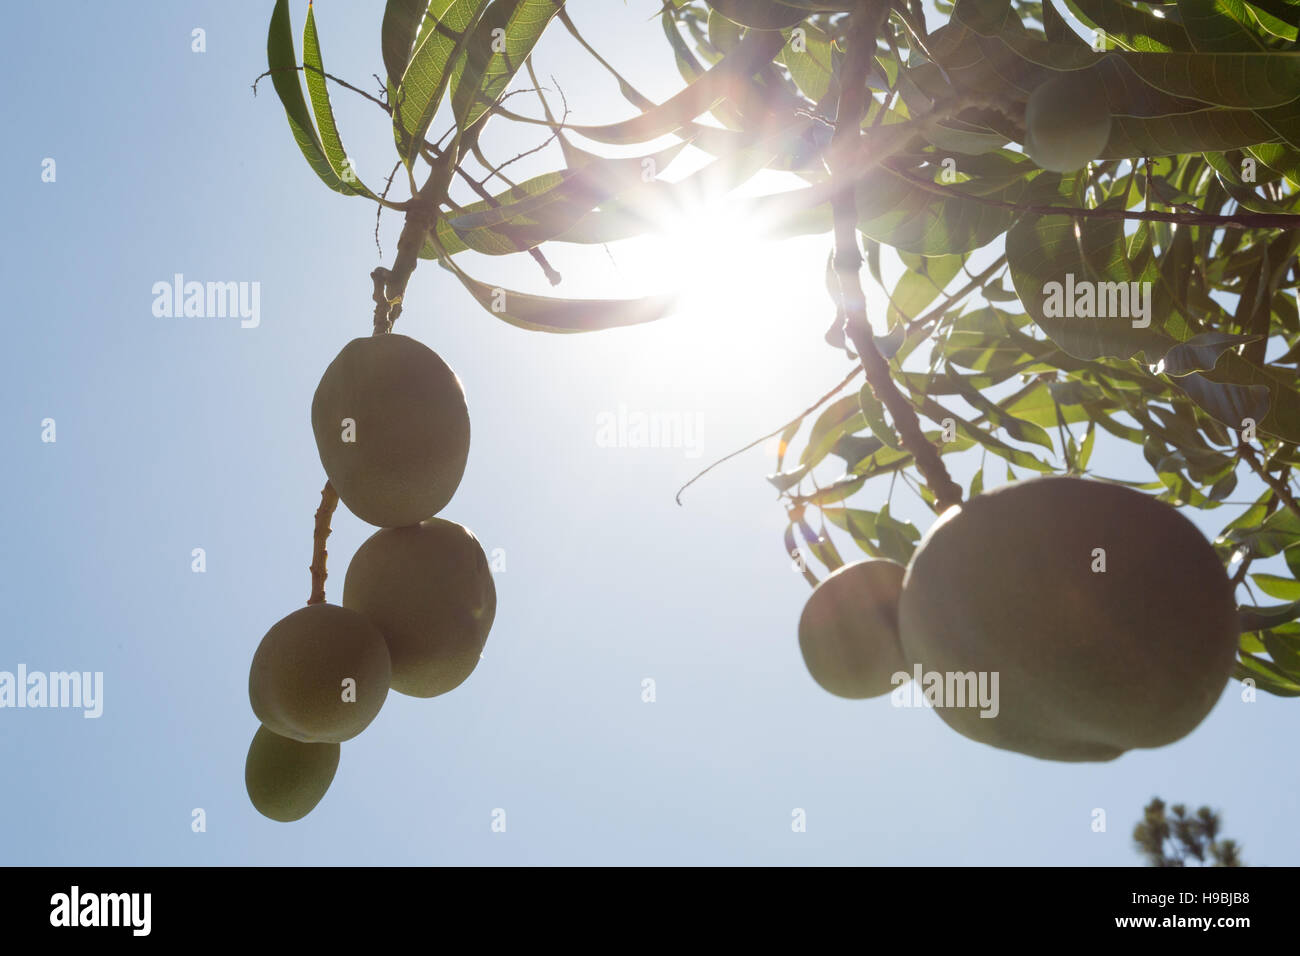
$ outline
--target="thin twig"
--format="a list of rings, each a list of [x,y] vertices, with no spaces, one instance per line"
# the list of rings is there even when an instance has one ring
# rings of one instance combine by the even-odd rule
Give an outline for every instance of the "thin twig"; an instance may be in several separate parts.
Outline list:
[[[394,166],[387,179],[385,187],[380,197],[381,201],[377,206],[375,230],[374,231],[374,237],[377,249],[382,258],[383,253],[379,235],[381,217],[384,206],[384,202],[395,178],[396,174],[402,165],[400,160]]]
[[[321,503],[315,515],[313,557],[310,569],[312,580],[312,590],[307,605],[325,603],[325,583],[328,575],[326,541],[331,532],[330,521],[339,501],[339,496],[328,480],[321,493]]]
[[[532,247],[526,250],[542,270],[549,283],[554,287],[562,281],[562,275],[553,267],[540,248]],[[455,171],[471,188],[478,195],[494,209],[502,207],[500,201],[489,192],[482,183],[469,176],[459,163]],[[426,152],[439,159],[441,155],[434,146],[425,141]],[[451,201],[447,198],[446,203],[451,205]]]
[[[855,366],[853,370],[840,382],[815,402],[794,418],[772,431],[763,435],[741,448],[717,460],[694,476],[677,491],[675,498],[678,505],[682,506],[681,495],[686,489],[712,470],[727,461],[757,446],[766,440],[781,434],[791,426],[801,421],[832,398],[862,372],[862,366]]]
[[[358,94],[379,106],[391,115],[393,110],[389,104],[347,82],[331,74],[325,72],[321,74],[326,78],[347,89]],[[260,80],[276,72],[305,71],[306,67],[302,66],[269,69],[258,76],[252,84],[253,95],[257,96],[257,85]]]

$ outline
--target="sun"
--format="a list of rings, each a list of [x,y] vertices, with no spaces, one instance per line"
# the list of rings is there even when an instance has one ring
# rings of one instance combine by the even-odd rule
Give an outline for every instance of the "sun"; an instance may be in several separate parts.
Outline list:
[[[764,239],[754,223],[735,215],[719,202],[676,217],[665,234],[667,253],[672,262],[673,285],[682,295],[684,309],[695,313],[718,314],[733,310],[742,305],[754,305],[762,300],[761,294],[782,278],[770,271],[757,268],[771,251],[772,240]]]
[[[820,292],[825,269],[825,244],[812,237],[788,239],[772,235],[771,227],[751,213],[752,206],[729,197],[719,197],[657,214],[655,231],[631,240],[617,257],[621,274],[632,288],[677,293],[680,305],[669,323],[681,331],[676,340],[685,347],[713,353],[736,345],[739,338],[771,335],[795,321],[807,328],[807,322],[828,322],[834,310],[829,298]]]

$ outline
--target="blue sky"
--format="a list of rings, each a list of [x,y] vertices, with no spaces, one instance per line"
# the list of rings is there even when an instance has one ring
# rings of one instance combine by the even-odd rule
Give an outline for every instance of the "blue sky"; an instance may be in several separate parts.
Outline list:
[[[1097,765],[1053,764],[995,750],[958,736],[933,714],[829,697],[803,670],[794,629],[809,589],[782,552],[783,513],[764,478],[774,459],[759,449],[721,467],[674,504],[673,492],[702,466],[789,419],[843,375],[846,360],[820,340],[831,315],[822,285],[823,237],[763,247],[736,229],[697,223],[676,237],[612,250],[556,249],[564,295],[631,295],[686,283],[696,291],[682,314],[651,326],[588,336],[546,336],[506,326],[481,310],[446,272],[422,262],[397,330],[426,341],[463,378],[474,436],[464,483],[442,516],[469,526],[489,552],[502,548],[498,613],[481,665],[460,689],[430,701],[392,695],[373,725],[345,746],[332,791],[307,819],[287,826],[259,817],[244,795],[243,758],[257,725],[247,700],[248,663],[265,630],[308,597],[312,517],[324,479],[308,423],[311,394],[328,360],[370,324],[370,269],[392,260],[399,220],[386,214],[375,250],[373,204],[328,192],[304,164],[268,81],[255,98],[271,3],[27,4],[10,12],[2,35],[5,233],[0,261],[9,337],[0,384],[8,466],[0,471],[4,541],[0,669],[104,671],[104,716],[88,721],[75,710],[0,710],[0,864],[1137,864],[1129,833],[1149,797],[1221,807],[1250,864],[1294,863],[1300,842],[1291,818],[1300,770],[1292,755],[1300,704],[1266,696],[1245,705],[1234,683],[1205,723],[1179,744]],[[680,84],[649,1],[573,0],[572,16],[643,91],[662,100]],[[320,0],[316,12],[327,69],[369,90],[378,71],[381,4]],[[260,325],[243,329],[236,319],[155,317],[151,287],[179,272],[194,280],[260,282]],[[578,122],[606,122],[629,115],[614,86],[564,38],[547,36],[537,55],[540,75],[557,79]],[[699,416],[701,450],[610,448],[596,442],[597,421],[621,408]],[[363,180],[381,183],[394,162],[388,120],[374,105],[340,91],[338,122]],[[341,509],[333,525],[329,595],[337,602],[347,559],[372,529]],[[547,291],[532,261],[464,261],[473,274],[529,291]],[[540,141],[508,130],[490,148],[502,159]],[[929,515],[901,488],[893,510],[925,527]],[[1132,461],[1101,453],[1097,466],[1116,476]],[[546,152],[518,165],[521,173],[558,162]],[[56,419],[57,443],[40,441],[42,419]],[[192,549],[206,549],[207,572],[191,572]],[[807,811],[807,833],[791,832],[793,809]],[[206,53],[191,52],[193,28],[206,30]],[[656,703],[641,702],[642,679],[656,681]],[[56,160],[57,181],[41,182],[43,159]],[[494,809],[507,811],[506,833],[491,831]],[[193,809],[205,810],[207,832],[191,831]],[[1093,808],[1107,812],[1106,832],[1092,830]],[[293,3],[297,31],[307,5]]]

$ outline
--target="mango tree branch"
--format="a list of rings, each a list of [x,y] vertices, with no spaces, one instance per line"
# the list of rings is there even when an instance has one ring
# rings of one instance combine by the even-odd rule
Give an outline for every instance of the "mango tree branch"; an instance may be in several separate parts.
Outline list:
[[[398,250],[392,267],[384,276],[384,303],[381,308],[377,300],[373,334],[378,335],[388,333],[402,312],[405,288],[416,267],[426,239],[435,225],[440,206],[446,200],[450,183],[460,153],[459,135],[446,151],[435,157],[428,178],[407,209],[404,224],[398,240]]]
[[[327,576],[327,558],[326,541],[331,531],[330,522],[339,500],[338,494],[328,480],[321,493],[321,503],[315,515],[313,558],[310,568],[312,579],[312,589],[307,605],[324,603],[326,599],[325,592],[325,583]]]
[[[936,447],[923,435],[916,412],[894,383],[889,365],[876,346],[866,310],[866,300],[859,274],[863,263],[857,236],[857,211],[855,191],[849,183],[861,174],[860,155],[863,149],[861,129],[868,103],[867,81],[876,45],[876,37],[886,17],[888,6],[878,0],[867,0],[852,14],[846,56],[840,75],[840,95],[831,147],[832,179],[847,184],[833,191],[832,205],[835,239],[834,269],[840,289],[841,304],[845,314],[845,331],[859,355],[866,378],[876,396],[888,410],[905,449],[910,452],[934,496],[939,513],[961,501],[962,491],[949,474]],[[888,126],[872,132],[888,132]]]
[[[500,208],[500,203],[485,187],[482,182],[474,179],[458,163],[455,172],[471,189],[493,208]],[[548,281],[553,286],[558,285],[563,277],[552,266],[540,248],[533,247],[526,250],[542,270]],[[436,147],[426,141],[424,153],[429,162],[434,163],[441,154]]]

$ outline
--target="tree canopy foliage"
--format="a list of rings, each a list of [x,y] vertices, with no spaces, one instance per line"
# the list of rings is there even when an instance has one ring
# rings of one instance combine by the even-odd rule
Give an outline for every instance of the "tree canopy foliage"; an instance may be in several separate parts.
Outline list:
[[[790,516],[785,549],[833,570],[845,563],[828,529],[837,527],[866,555],[907,562],[921,533],[880,503],[896,480],[908,484],[937,510],[980,491],[995,457],[1011,478],[1050,473],[1089,474],[1098,439],[1140,450],[1145,472],[1104,476],[1180,505],[1224,514],[1216,547],[1243,594],[1238,675],[1277,695],[1300,696],[1300,515],[1291,472],[1300,465],[1300,209],[1300,0],[1179,0],[1175,2],[960,0],[670,0],[660,13],[664,61],[681,73],[680,91],[658,104],[640,92],[583,36],[563,0],[389,0],[380,30],[385,92],[377,102],[391,115],[398,173],[410,198],[357,176],[336,127],[314,14],[309,6],[298,60],[288,0],[277,0],[268,37],[269,73],[306,160],[328,187],[406,216],[394,266],[375,270],[376,328],[390,328],[418,259],[437,260],[490,315],[527,330],[576,334],[657,320],[676,307],[672,294],[617,300],[569,299],[501,289],[470,274],[461,253],[533,256],[553,284],[560,278],[544,256],[549,243],[606,244],[655,230],[665,211],[730,194],[765,169],[790,174],[791,189],[726,201],[726,214],[764,225],[768,239],[825,234],[829,252],[825,275],[828,343],[861,364],[837,389],[784,427],[772,482]],[[1105,106],[1112,119],[1103,149],[1079,170],[1043,170],[1026,153],[1025,105],[1035,88],[1066,74]],[[568,31],[591,55],[583,76],[606,76],[628,103],[628,118],[605,125],[572,125],[539,86],[529,57],[547,29]],[[479,137],[488,123],[510,123],[552,138],[563,164],[517,183],[484,155]],[[699,171],[672,182],[657,175],[687,146],[711,157]],[[954,485],[944,462],[967,453],[980,461],[967,488]],[[867,321],[862,263],[889,305]],[[453,181],[478,195],[470,204],[453,201]],[[896,280],[882,264],[887,253],[903,266]],[[640,156],[609,155],[642,144]]]
[[[1213,866],[1218,867],[1240,867],[1244,865],[1240,855],[1240,847],[1234,840],[1221,838],[1221,817],[1207,806],[1201,807],[1190,817],[1184,804],[1176,804],[1167,808],[1163,800],[1156,796],[1144,809],[1143,819],[1134,828],[1133,837],[1136,848],[1151,867]]]

